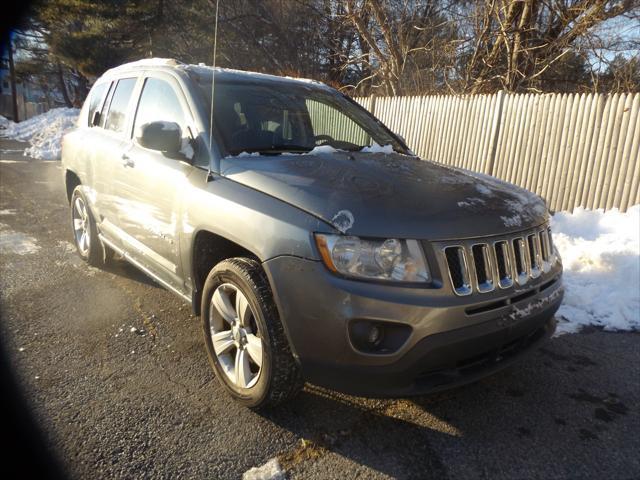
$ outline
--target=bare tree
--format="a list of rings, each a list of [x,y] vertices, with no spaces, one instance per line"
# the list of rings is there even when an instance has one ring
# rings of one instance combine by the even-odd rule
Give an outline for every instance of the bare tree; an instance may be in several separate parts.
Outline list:
[[[471,22],[474,28],[467,42],[467,61],[463,67],[463,91],[478,93],[503,89],[508,91],[537,90],[538,79],[555,64],[576,49],[576,45],[604,22],[640,8],[638,0],[491,0],[484,2],[476,2],[472,7]]]
[[[399,95],[415,89],[415,83],[420,75],[415,74],[428,70],[435,71],[435,66],[441,66],[438,59],[444,58],[441,53],[442,47],[450,44],[453,33],[449,28],[449,23],[443,16],[443,3],[437,0],[419,1],[397,0],[346,0],[344,4],[345,8],[345,19],[354,26],[359,36],[360,52],[350,59],[350,64],[365,64],[370,75],[360,80],[374,80],[373,86],[381,86],[387,95]],[[444,30],[449,35],[441,35]]]

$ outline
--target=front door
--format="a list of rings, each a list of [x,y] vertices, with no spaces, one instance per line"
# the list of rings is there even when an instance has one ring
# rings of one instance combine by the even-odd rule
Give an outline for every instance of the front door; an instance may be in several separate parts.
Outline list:
[[[144,148],[136,142],[135,137],[141,126],[154,121],[169,121],[179,124],[186,139],[191,120],[179,86],[170,76],[145,78],[133,122],[132,135],[123,151],[123,160],[114,183],[118,200],[118,224],[123,233],[126,250],[136,259],[160,278],[179,290],[183,290],[179,246],[179,231],[181,227],[181,194],[186,186],[186,177],[195,169],[182,158],[170,158],[164,153]]]

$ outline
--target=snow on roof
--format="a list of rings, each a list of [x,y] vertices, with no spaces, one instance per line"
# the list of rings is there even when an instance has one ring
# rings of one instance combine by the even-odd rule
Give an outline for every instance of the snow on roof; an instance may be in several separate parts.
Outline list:
[[[203,75],[207,75],[214,71],[216,72],[248,76],[273,80],[279,80],[286,79],[309,84],[313,84],[318,86],[327,87],[324,83],[312,79],[287,76],[280,76],[251,71],[217,67],[213,68],[204,64],[185,64],[174,59],[162,58],[148,58],[126,63],[108,70],[106,73],[116,73],[134,68],[157,67],[172,67],[181,69]]]
[[[307,83],[326,87],[325,83],[312,79],[299,77],[281,76],[251,71],[217,67],[213,67],[202,64],[195,65],[189,64],[183,64],[178,67],[201,74],[205,73],[209,74],[213,71],[217,72],[241,75],[273,80],[279,80],[286,79],[304,83]]]
[[[136,61],[126,63],[110,69],[105,73],[114,73],[119,71],[126,70],[133,68],[146,67],[174,67],[180,65],[181,63],[174,59],[160,58],[149,58],[145,59],[141,59]]]

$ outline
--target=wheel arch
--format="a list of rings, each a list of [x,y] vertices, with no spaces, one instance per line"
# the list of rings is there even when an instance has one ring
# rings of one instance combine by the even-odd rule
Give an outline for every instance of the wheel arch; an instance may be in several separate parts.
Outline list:
[[[205,229],[201,229],[194,234],[191,246],[191,256],[192,300],[192,306],[195,316],[200,314],[202,290],[207,277],[212,268],[223,260],[236,257],[248,257],[262,263],[261,258],[253,251],[240,244],[210,230]]]
[[[70,203],[72,195],[74,190],[77,186],[82,184],[82,183],[78,175],[74,171],[67,169],[65,173],[65,185],[68,203]]]

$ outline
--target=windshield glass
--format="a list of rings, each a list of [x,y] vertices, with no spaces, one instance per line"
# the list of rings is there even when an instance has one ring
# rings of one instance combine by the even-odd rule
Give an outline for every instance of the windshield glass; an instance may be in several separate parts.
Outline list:
[[[330,146],[337,149],[355,151],[374,144],[389,145],[398,152],[407,153],[402,145],[366,111],[340,95],[317,87],[287,83],[229,83],[215,81],[214,121],[215,129],[227,153],[231,155],[254,152],[275,154],[285,152],[308,152],[318,146]],[[201,90],[210,106],[211,85],[209,80],[208,84],[200,83]]]

